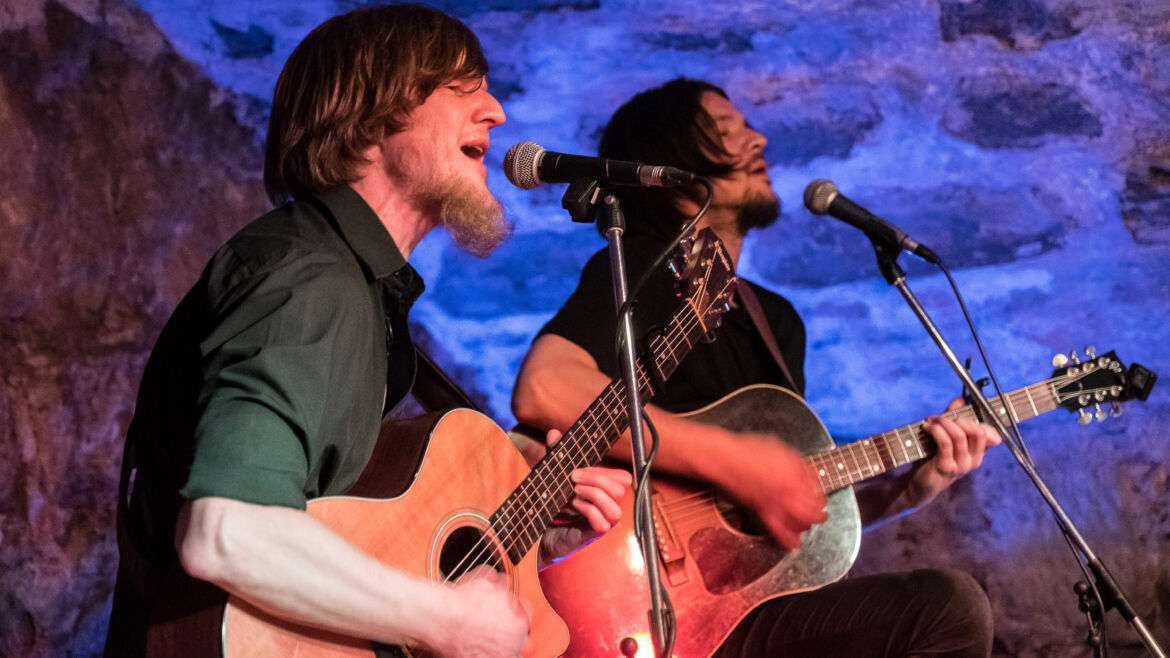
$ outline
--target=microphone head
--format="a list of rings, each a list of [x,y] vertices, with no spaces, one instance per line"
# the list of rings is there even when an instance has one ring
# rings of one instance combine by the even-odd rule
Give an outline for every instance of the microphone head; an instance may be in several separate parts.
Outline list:
[[[838,194],[838,190],[832,181],[824,179],[818,179],[809,183],[804,192],[804,205],[810,212],[820,215],[828,214],[830,205]]]
[[[506,153],[504,159],[504,168],[507,179],[516,186],[526,190],[535,188],[541,184],[538,173],[538,165],[546,149],[533,142],[526,141],[513,145]]]

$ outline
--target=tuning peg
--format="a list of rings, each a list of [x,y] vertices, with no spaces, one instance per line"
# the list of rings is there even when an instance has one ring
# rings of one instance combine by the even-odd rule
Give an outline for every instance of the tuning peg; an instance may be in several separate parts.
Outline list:
[[[1078,410],[1078,423],[1083,426],[1092,423],[1092,415],[1083,408]]]
[[[1075,364],[1080,364],[1081,360],[1076,350],[1072,350],[1069,354],[1070,360]]]
[[[1115,401],[1110,403],[1110,415],[1113,417],[1119,417],[1122,413],[1123,408],[1121,404]]]
[[[680,268],[678,264],[675,259],[669,259],[666,264],[667,268],[676,279],[681,277],[681,273]]]
[[[1092,345],[1088,345],[1083,348],[1084,353],[1086,354],[1089,359],[1095,359],[1097,354],[1096,353],[1096,347]]]
[[[1068,357],[1062,353],[1058,353],[1053,356],[1051,362],[1054,368],[1060,368],[1066,365],[1069,361]]]
[[[1094,416],[1097,421],[1100,422],[1104,421],[1107,417],[1107,413],[1106,413],[1099,403],[1095,404],[1095,409]]]

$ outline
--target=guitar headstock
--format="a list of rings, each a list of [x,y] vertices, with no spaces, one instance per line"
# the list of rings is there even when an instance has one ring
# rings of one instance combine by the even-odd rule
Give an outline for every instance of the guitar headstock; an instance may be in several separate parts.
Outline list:
[[[1058,354],[1053,359],[1054,371],[1052,377],[1052,386],[1058,405],[1077,412],[1082,425],[1090,423],[1094,418],[1100,422],[1110,415],[1115,416],[1120,415],[1120,403],[1131,399],[1146,400],[1157,379],[1157,374],[1135,362],[1127,368],[1112,350],[1099,356],[1092,347],[1085,347],[1086,360],[1082,360],[1074,351],[1070,355]],[[1101,406],[1106,403],[1111,407],[1108,414]]]
[[[715,331],[720,325],[724,313],[729,309],[737,281],[732,262],[722,243],[708,227],[695,232],[680,242],[668,265],[678,280],[677,290],[678,296],[685,299],[699,322],[708,340],[713,340]]]

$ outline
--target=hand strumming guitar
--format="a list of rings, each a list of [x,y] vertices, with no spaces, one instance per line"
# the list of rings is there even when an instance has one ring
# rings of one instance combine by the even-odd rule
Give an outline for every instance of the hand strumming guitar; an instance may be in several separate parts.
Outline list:
[[[753,511],[773,538],[783,547],[792,550],[800,546],[802,533],[813,525],[826,520],[826,500],[813,469],[800,454],[772,435],[751,433],[732,434],[729,442],[734,448],[720,455],[720,462],[711,469],[711,481],[720,488]],[[712,431],[724,431],[713,427]]]
[[[509,590],[503,576],[487,567],[480,567],[470,572],[450,588],[447,605],[443,606],[442,618],[435,622],[431,636],[423,639],[426,648],[445,658],[515,658],[520,655],[528,635],[529,625],[527,615]]]

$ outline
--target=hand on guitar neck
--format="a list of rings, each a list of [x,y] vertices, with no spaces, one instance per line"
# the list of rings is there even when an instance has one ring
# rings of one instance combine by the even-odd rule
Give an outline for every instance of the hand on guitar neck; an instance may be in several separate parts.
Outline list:
[[[586,467],[574,470],[569,478],[573,481],[574,497],[558,519],[563,521],[549,528],[541,538],[539,562],[541,569],[553,560],[562,558],[596,540],[600,535],[613,527],[622,518],[619,502],[633,483],[633,476],[626,470],[601,467]],[[521,451],[530,466],[542,459],[548,447],[554,445],[562,436],[561,432],[552,430],[547,433],[545,444],[530,441]]]
[[[889,517],[926,504],[964,475],[978,468],[982,463],[986,450],[1001,443],[1001,438],[993,428],[969,418],[957,417],[953,419],[943,415],[929,417],[923,425],[935,443],[935,453],[930,459],[914,464],[904,486],[893,501],[885,505],[879,518]],[[947,407],[947,412],[958,410],[966,404],[962,398],[955,398]]]

